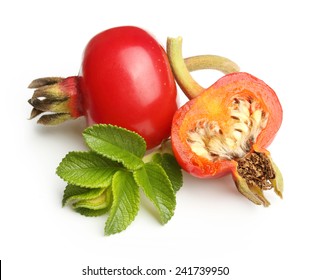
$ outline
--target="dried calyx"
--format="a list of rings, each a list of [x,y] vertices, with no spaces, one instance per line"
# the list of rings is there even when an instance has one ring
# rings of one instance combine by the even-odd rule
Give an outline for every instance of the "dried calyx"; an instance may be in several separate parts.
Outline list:
[[[247,154],[246,157],[237,160],[238,164],[237,168],[237,172],[233,173],[234,180],[239,191],[241,193],[254,203],[259,205],[268,206],[270,205],[269,201],[264,197],[263,190],[274,189],[275,193],[282,199],[283,185],[283,179],[282,175],[280,171],[272,159],[267,151],[264,153],[254,151]]]
[[[33,107],[30,115],[30,119],[40,116],[37,122],[44,125],[57,125],[66,121],[67,120],[79,117],[82,114],[75,108],[79,108],[77,99],[78,77],[70,77],[66,78],[54,77],[49,77],[45,78],[42,78],[32,81],[28,88],[35,90],[32,96],[28,101]]]

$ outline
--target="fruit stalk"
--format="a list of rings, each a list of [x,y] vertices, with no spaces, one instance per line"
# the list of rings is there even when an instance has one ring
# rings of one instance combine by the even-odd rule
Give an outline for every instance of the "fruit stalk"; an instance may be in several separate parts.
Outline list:
[[[193,78],[190,73],[190,71],[193,71],[205,69],[211,69],[220,71],[226,74],[240,71],[239,70],[239,66],[235,63],[227,58],[221,56],[213,55],[201,55],[188,58],[184,59],[182,53],[182,37],[172,38],[169,37],[167,40],[167,54],[176,80],[179,86],[189,99],[192,99],[196,97],[205,90],[204,88],[197,83]]]

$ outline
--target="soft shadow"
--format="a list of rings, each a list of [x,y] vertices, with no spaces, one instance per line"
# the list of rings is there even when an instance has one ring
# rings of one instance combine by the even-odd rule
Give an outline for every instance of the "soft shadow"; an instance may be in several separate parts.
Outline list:
[[[229,198],[226,200],[231,200],[231,203],[242,203],[250,207],[251,203],[239,193],[236,187],[231,175],[227,175],[223,177],[214,179],[210,178],[204,179],[194,177],[183,171],[183,185],[181,189],[176,193],[176,210],[177,208],[178,202],[185,200],[192,201],[200,203],[201,198],[211,198],[219,203],[227,198]],[[141,207],[159,222],[161,222],[158,210],[156,208],[149,199],[148,199],[141,190]]]
[[[198,190],[199,191],[208,193],[208,192],[213,190],[214,189],[218,192],[222,193],[222,195],[238,195],[238,191],[233,180],[231,175],[229,175],[229,174],[219,178],[197,178],[185,172],[183,172],[184,184],[183,188],[187,189],[188,188],[193,188]]]
[[[77,118],[79,119],[71,120],[67,121],[59,125],[53,126],[46,126],[38,124],[34,127],[35,132],[41,136],[60,135],[66,135],[69,137],[81,135],[81,134],[86,127],[86,122],[85,118]]]

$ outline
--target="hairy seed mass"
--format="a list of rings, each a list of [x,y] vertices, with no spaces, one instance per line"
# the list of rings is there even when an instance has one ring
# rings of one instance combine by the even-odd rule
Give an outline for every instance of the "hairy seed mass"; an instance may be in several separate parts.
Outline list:
[[[268,119],[268,115],[262,110],[260,105],[250,97],[246,98],[242,97],[236,97],[232,100],[229,112],[230,123],[230,127],[221,127],[219,122],[212,120],[203,119],[196,122],[194,129],[188,131],[187,142],[190,146],[192,151],[199,156],[212,161],[223,159],[235,159],[242,158],[250,151],[252,146],[262,129],[266,126]]]

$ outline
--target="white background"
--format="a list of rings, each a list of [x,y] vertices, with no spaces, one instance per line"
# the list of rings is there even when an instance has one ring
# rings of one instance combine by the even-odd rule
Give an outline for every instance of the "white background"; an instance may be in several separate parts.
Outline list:
[[[192,1],[94,1],[26,1],[2,0],[0,6],[0,26],[1,136],[0,255],[3,279],[117,279],[117,277],[99,277],[82,276],[82,269],[87,267],[134,268],[139,265],[143,268],[164,268],[175,271],[176,266],[229,266],[231,275],[224,277],[180,276],[176,279],[281,279],[308,279],[309,232],[308,227],[308,138],[308,72],[309,56],[308,31],[309,21],[306,2],[298,0],[290,1]],[[56,128],[44,128],[27,119],[31,109],[27,101],[32,92],[27,87],[31,80],[40,77],[78,75],[83,49],[91,37],[102,30],[119,25],[136,25],[149,30],[164,46],[167,36],[183,36],[183,56],[202,54],[215,54],[229,57],[240,65],[242,70],[261,78],[276,91],[284,110],[284,122],[275,140],[269,148],[285,179],[284,200],[278,199],[271,190],[266,194],[271,202],[269,209],[253,205],[237,192],[230,176],[214,180],[201,180],[185,175],[183,188],[178,192],[175,216],[167,225],[162,227],[144,203],[135,221],[125,232],[106,238],[103,233],[105,218],[86,218],[77,214],[67,207],[61,208],[62,192],[66,184],[55,175],[55,168],[68,151],[85,149],[81,136],[84,120],[71,122]],[[199,82],[205,86],[211,85],[220,74],[205,71],[196,76]],[[174,279],[171,273],[161,279]],[[186,100],[179,91],[181,102]],[[124,275],[121,279],[134,279]],[[148,279],[159,279],[153,276]]]

